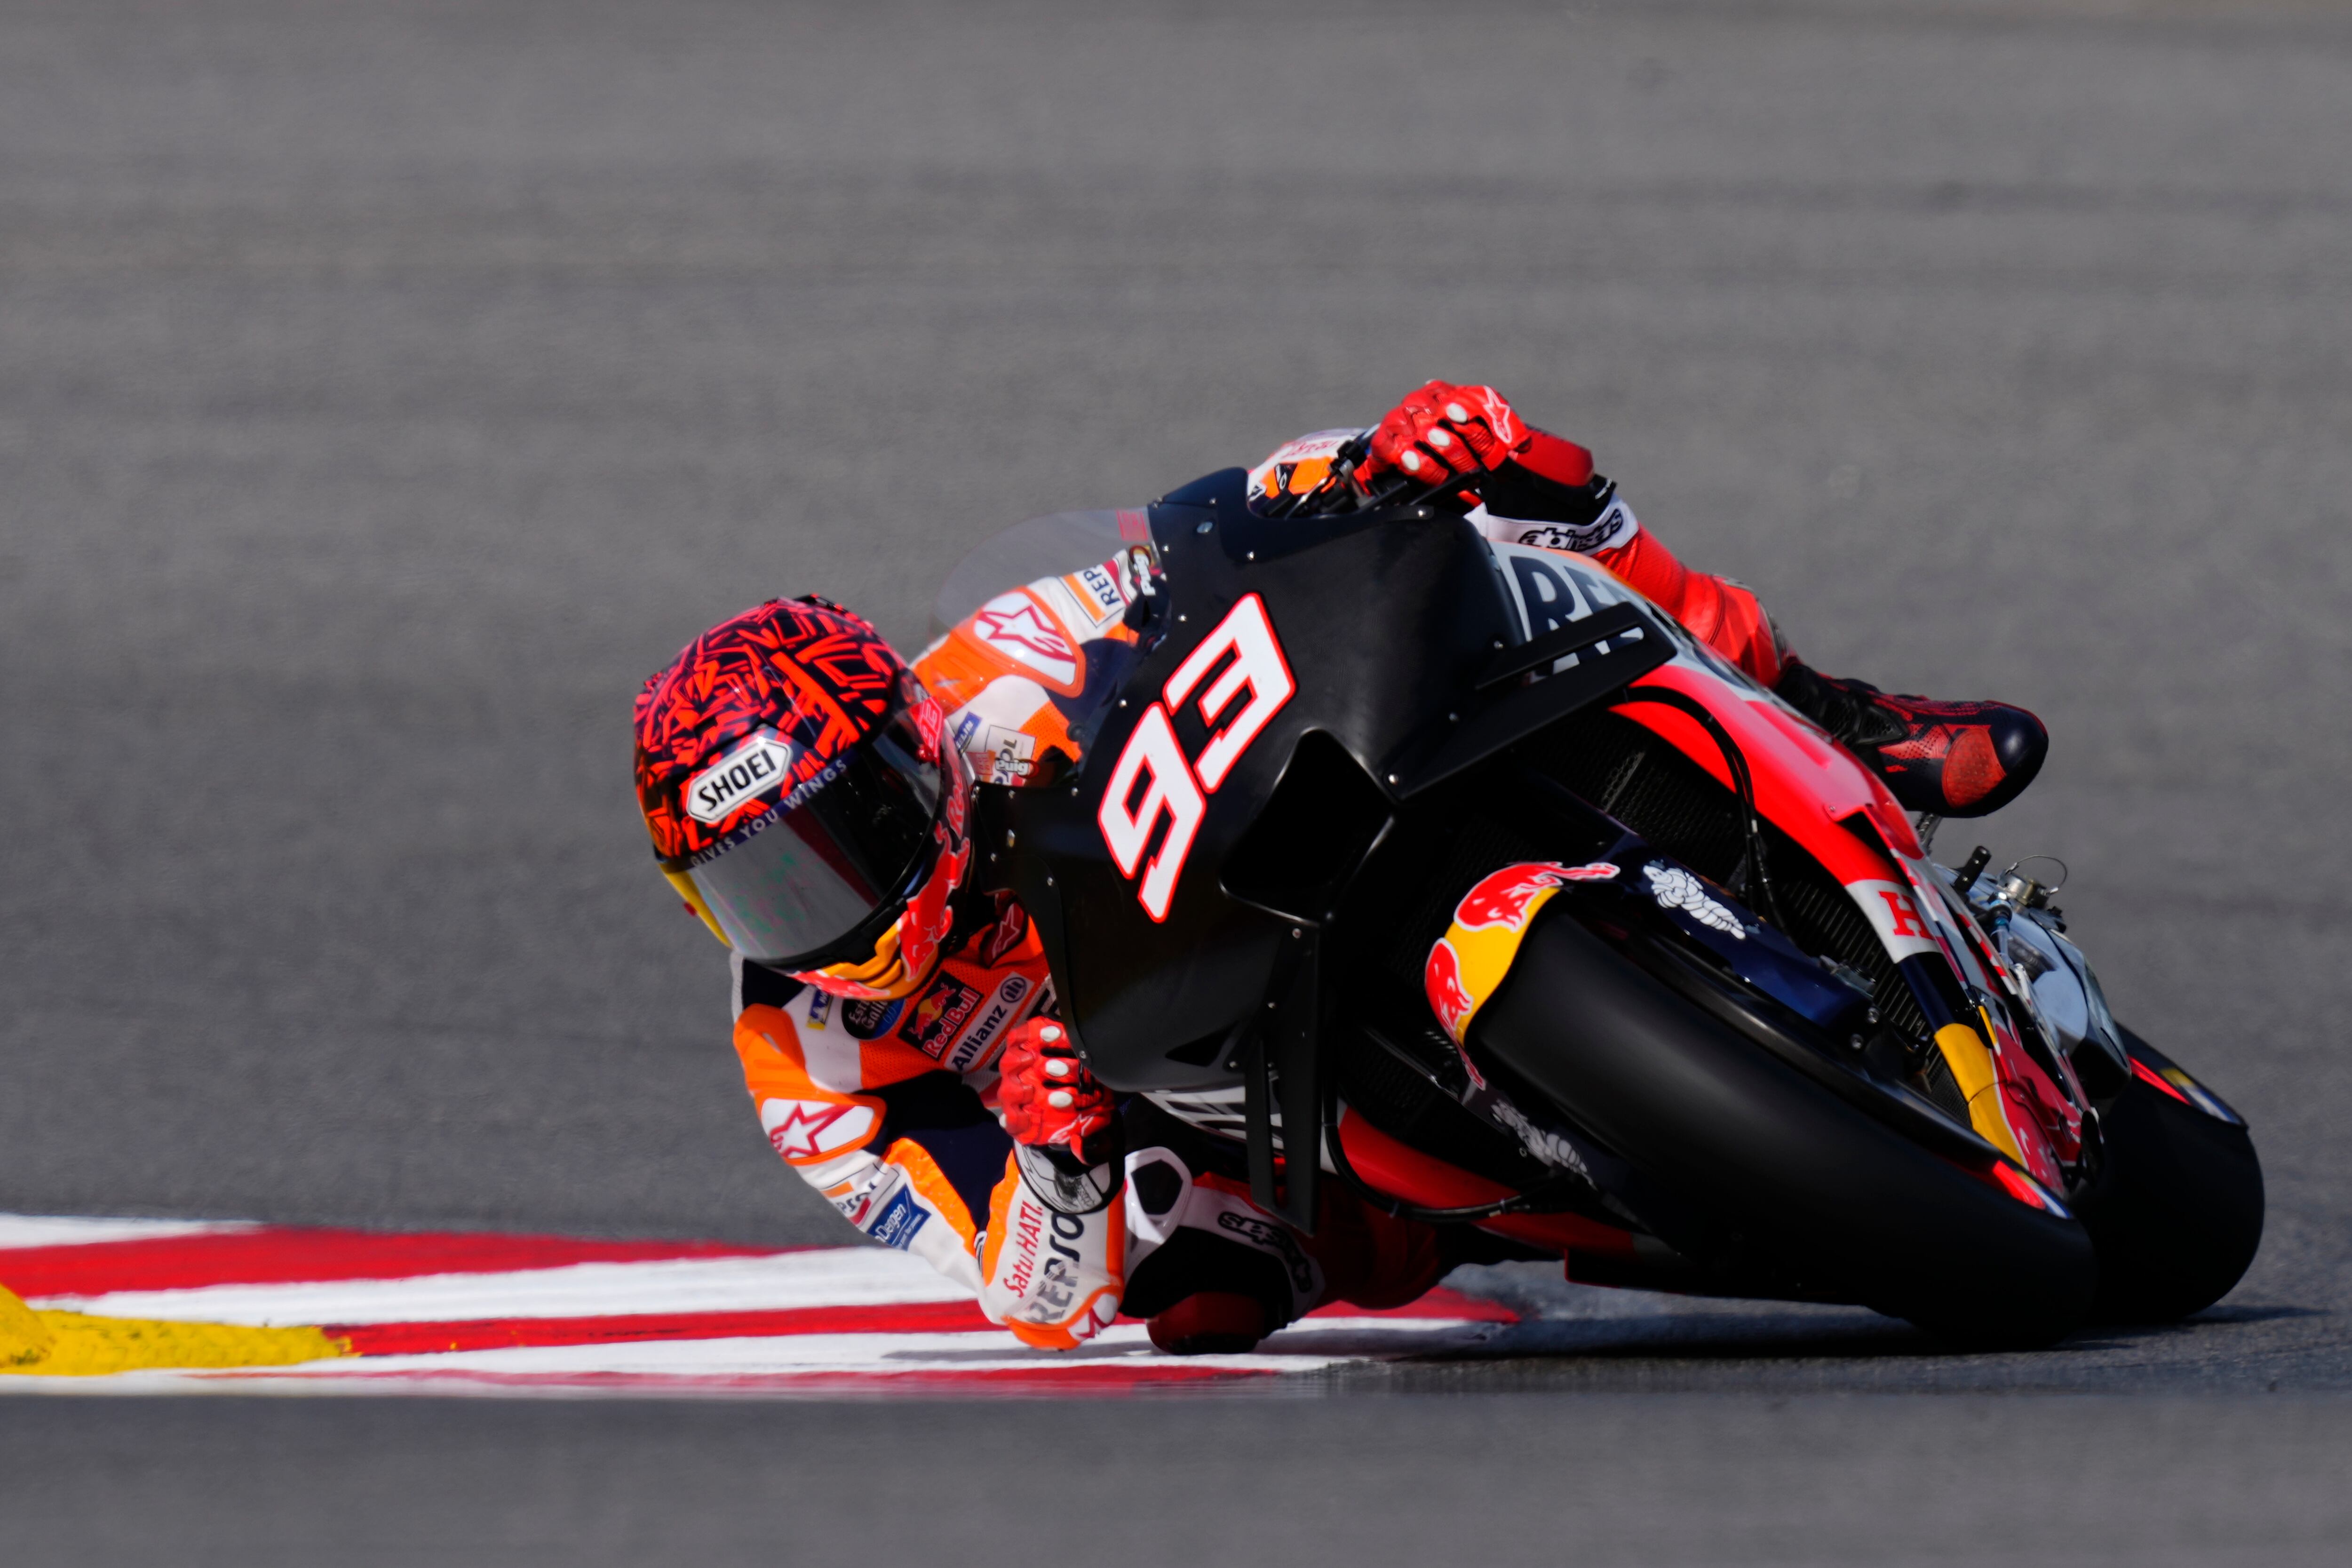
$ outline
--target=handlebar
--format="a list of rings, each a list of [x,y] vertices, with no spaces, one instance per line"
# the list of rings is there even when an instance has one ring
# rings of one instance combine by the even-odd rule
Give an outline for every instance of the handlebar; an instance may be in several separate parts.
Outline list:
[[[1446,494],[1467,494],[1475,498],[1480,495],[1485,474],[1448,475],[1424,488],[1401,474],[1376,489],[1363,481],[1359,471],[1369,452],[1369,440],[1360,435],[1343,444],[1333,456],[1330,468],[1321,483],[1298,495],[1279,497],[1266,505],[1264,514],[1276,518],[1339,516],[1362,511],[1401,510],[1420,506]]]

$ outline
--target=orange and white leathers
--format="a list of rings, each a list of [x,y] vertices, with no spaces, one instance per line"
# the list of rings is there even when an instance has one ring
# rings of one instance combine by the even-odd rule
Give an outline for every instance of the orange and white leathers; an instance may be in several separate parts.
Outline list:
[[[1026,1342],[1052,1349],[1076,1346],[1115,1319],[1125,1276],[1126,1203],[1118,1199],[1080,1213],[1034,1162],[1030,1179],[995,1114],[996,1061],[1012,1027],[1050,1004],[1051,983],[1039,941],[1019,904],[1000,895],[992,914],[925,974],[900,977],[879,997],[862,969],[789,979],[737,958],[736,1045],[761,1121],[777,1152],[867,1236],[914,1253],[974,1291],[984,1311]],[[1078,692],[1089,660],[1136,637],[1120,619],[1154,570],[1150,548],[1139,546],[1101,565],[1008,592],[984,605],[915,661],[916,675],[949,710],[948,733],[971,762],[973,777],[1008,784],[1044,783],[1076,755],[1064,717],[1049,698]]]
[[[914,1254],[973,1292],[986,1313],[1027,1343],[1055,1350],[1076,1346],[1115,1319],[1124,1275],[1124,1210],[1117,1201],[1088,1214],[1061,1214],[1034,1189],[995,1114],[996,1060],[1009,1029],[1051,1000],[1043,951],[1020,908],[1007,901],[911,995],[893,1002],[841,998],[735,958],[739,1006],[734,1038],[749,1092],[775,1152],[867,1237]]]

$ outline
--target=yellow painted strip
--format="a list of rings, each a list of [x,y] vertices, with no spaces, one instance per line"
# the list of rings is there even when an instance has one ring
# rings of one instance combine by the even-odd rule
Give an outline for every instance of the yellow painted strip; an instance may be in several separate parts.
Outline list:
[[[54,1348],[54,1335],[43,1325],[37,1315],[15,1294],[0,1287],[0,1372],[40,1363]]]
[[[2023,1167],[2031,1169],[2007,1121],[2001,1104],[1997,1072],[1990,1050],[1980,1036],[1966,1025],[1956,1023],[1942,1026],[1935,1039],[1968,1104],[1971,1125],[1980,1135]]]
[[[312,1327],[265,1328],[221,1324],[115,1319],[66,1311],[30,1311],[13,1295],[0,1289],[0,1375],[89,1376],[136,1370],[243,1368],[286,1365],[350,1355],[350,1344]]]

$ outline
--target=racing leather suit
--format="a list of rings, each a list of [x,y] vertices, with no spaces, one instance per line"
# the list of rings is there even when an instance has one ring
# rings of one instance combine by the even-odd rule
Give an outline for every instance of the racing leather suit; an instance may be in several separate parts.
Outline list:
[[[751,1096],[774,1150],[866,1237],[915,1254],[974,1292],[986,1314],[1034,1346],[1069,1349],[1108,1326],[1120,1310],[1148,1318],[1209,1291],[1255,1299],[1269,1332],[1327,1300],[1378,1309],[1409,1302],[1471,1257],[1528,1256],[1465,1226],[1439,1228],[1388,1217],[1345,1191],[1329,1191],[1312,1238],[1251,1203],[1240,1144],[1181,1096],[1137,1096],[1124,1104],[1125,1168],[1100,1171],[1074,1201],[1033,1158],[1025,1162],[999,1121],[996,1065],[1013,1029],[1054,1010],[1053,985],[1037,932],[1009,893],[964,902],[936,972],[898,999],[842,995],[733,956],[735,1041]],[[1134,542],[1105,563],[999,595],[917,658],[915,674],[948,712],[947,730],[979,780],[1014,787],[1051,782],[1077,752],[1054,696],[1077,696],[1092,645],[1136,639],[1124,616],[1135,597],[1151,593],[1158,568],[1141,513],[1122,513],[1122,534]],[[1472,519],[1490,539],[1579,552],[1617,574],[1769,688],[1780,676],[1783,651],[1756,596],[1735,583],[1690,571],[1641,526],[1607,481],[1518,483],[1501,476]],[[1279,490],[1354,430],[1302,437],[1274,453],[1251,477],[1256,494]]]

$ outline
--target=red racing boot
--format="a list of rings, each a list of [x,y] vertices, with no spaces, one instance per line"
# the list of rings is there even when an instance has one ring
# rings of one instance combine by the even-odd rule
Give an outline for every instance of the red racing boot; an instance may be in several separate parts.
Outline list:
[[[1825,677],[1790,658],[1773,690],[1854,752],[1884,781],[1897,802],[1908,810],[1948,817],[1984,816],[2013,801],[2036,776],[2047,753],[2048,733],[2037,717],[2022,708],[1990,701],[1940,702],[1916,696],[1886,694],[1864,681]]]
[[[1232,1291],[1200,1291],[1187,1296],[1148,1319],[1148,1332],[1154,1346],[1166,1354],[1179,1355],[1244,1353],[1253,1350],[1268,1331],[1265,1307],[1253,1296]]]

